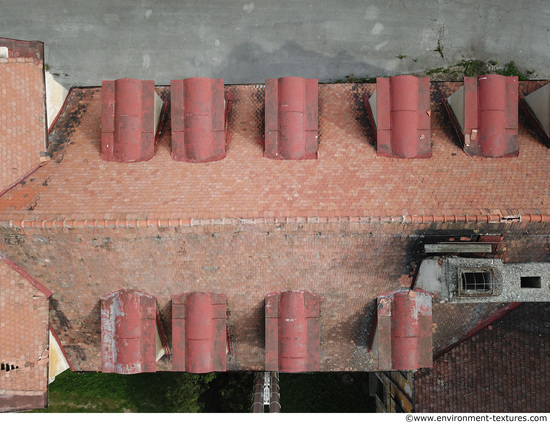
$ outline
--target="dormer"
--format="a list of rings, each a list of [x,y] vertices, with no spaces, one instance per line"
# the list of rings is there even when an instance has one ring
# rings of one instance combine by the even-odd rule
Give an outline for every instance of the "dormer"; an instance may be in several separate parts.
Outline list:
[[[445,100],[444,104],[447,108],[463,144],[463,149],[468,155],[494,158],[515,156],[519,155],[518,144],[518,78],[514,76],[507,77],[499,75],[485,75],[478,77],[465,77],[463,86]]]
[[[229,106],[224,97],[224,79],[194,78],[189,78],[184,80],[171,80],[171,115],[172,137],[171,155],[174,160],[190,162],[208,162],[223,159],[226,153],[226,131]]]
[[[155,142],[158,135],[164,103],[160,97],[155,91],[154,82],[134,79],[119,79],[114,81],[103,81],[102,90],[101,156],[102,160],[120,162],[132,162],[147,161],[154,156]]]
[[[156,371],[156,363],[167,351],[164,335],[157,316],[157,302],[153,296],[136,290],[121,290],[101,297],[101,336],[102,358],[102,371],[106,373],[131,374]]]
[[[316,159],[318,148],[318,80],[293,77],[286,77],[277,79],[267,79],[265,85],[265,146],[264,157],[275,159]]]
[[[365,104],[375,131],[377,148],[377,155],[398,158],[410,159],[415,158],[431,158],[430,91],[430,77],[420,78],[408,75],[402,75],[389,78],[377,78],[376,90]]]

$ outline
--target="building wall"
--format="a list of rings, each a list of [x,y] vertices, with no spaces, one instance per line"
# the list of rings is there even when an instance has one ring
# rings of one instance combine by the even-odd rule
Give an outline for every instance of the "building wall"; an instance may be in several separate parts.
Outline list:
[[[409,371],[393,371],[391,372],[379,372],[375,373],[377,381],[376,398],[377,412],[382,413],[390,413],[413,412],[413,373]]]

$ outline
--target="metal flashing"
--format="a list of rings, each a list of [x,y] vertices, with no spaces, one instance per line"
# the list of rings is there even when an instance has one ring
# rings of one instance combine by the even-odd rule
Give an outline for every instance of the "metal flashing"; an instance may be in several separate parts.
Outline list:
[[[319,371],[320,345],[319,296],[305,291],[285,291],[268,294],[265,299],[266,338],[265,343],[266,350],[265,367],[266,371],[295,372],[302,372]]]
[[[128,163],[133,162],[146,161],[154,157],[155,141],[158,132],[164,103],[155,91],[154,81],[145,81],[134,79],[119,79],[114,81],[103,81],[102,86],[101,156],[102,160]]]
[[[131,374],[156,371],[157,351],[157,335],[159,331],[157,324],[157,302],[153,296],[136,290],[123,290],[100,297],[101,305],[101,333],[102,355],[102,371],[106,373]]]
[[[171,80],[171,116],[172,136],[171,155],[174,160],[190,162],[209,162],[223,159],[226,154],[226,144],[227,112],[230,102],[226,102],[224,98],[224,79],[194,78],[189,78],[184,80]]]
[[[381,156],[410,159],[415,158],[428,158],[432,156],[431,147],[430,77],[419,78],[408,75],[402,75],[388,78],[377,78],[376,90],[370,98],[365,100],[365,105],[375,132],[377,148],[377,155]]]
[[[464,86],[443,101],[445,105],[461,139],[464,151],[469,155],[494,158],[515,156],[519,155],[518,142],[518,77],[514,76],[505,77],[505,76],[491,74],[478,77],[464,77]]]
[[[547,84],[521,99],[521,103],[524,109],[537,127],[548,146],[550,146],[550,84]]]
[[[318,80],[295,77],[286,77],[277,79],[267,79],[265,85],[265,144],[264,157],[275,159],[289,159],[296,160],[317,158],[318,144]]]
[[[173,344],[172,361],[173,371],[183,371],[193,373],[204,373],[226,371],[227,341],[227,326],[226,322],[227,306],[227,299],[225,295],[206,292],[193,292],[180,294],[172,298],[172,330]]]

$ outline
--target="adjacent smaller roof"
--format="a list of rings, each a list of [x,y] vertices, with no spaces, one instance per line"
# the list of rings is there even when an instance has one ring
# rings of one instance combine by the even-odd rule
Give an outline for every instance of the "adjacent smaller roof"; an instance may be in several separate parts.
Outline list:
[[[266,334],[265,345],[266,354],[265,371],[300,372],[319,371],[320,345],[319,296],[305,291],[286,291],[268,294],[265,299]]]
[[[145,372],[155,372],[159,340],[159,330],[157,326],[157,303],[154,296],[135,290],[121,290],[101,297],[101,333],[102,355],[102,371],[108,373],[131,374]]]
[[[48,398],[47,393],[49,352],[48,341],[49,297],[53,294],[49,290],[0,253],[0,292],[2,299],[0,303],[0,412],[46,408]]]
[[[119,79],[115,81],[103,81],[102,86],[101,156],[101,158],[108,161],[125,162],[136,162],[149,160],[154,156],[155,140],[158,132],[164,103],[155,91],[154,81],[143,81],[135,79]]]
[[[194,373],[207,373],[217,371],[226,371],[227,337],[226,317],[227,309],[227,300],[225,295],[205,292],[182,293],[172,298],[172,332],[173,342],[172,357],[173,371],[184,371]]]
[[[316,159],[318,148],[318,80],[295,77],[286,77],[277,79],[267,79],[265,86],[265,146],[264,157],[275,159]]]
[[[433,359],[432,346],[432,299],[429,293],[418,290],[408,291],[398,291],[378,297],[377,303],[375,327],[373,333],[372,349],[378,360],[380,370],[413,370],[432,366]]]
[[[518,77],[513,76],[507,77],[499,75],[486,75],[478,77],[464,77],[464,86],[447,98],[444,104],[448,111],[462,140],[464,150],[468,155],[487,157],[504,157],[515,156],[519,155],[518,144]]]
[[[190,162],[208,162],[223,159],[226,153],[226,125],[229,103],[226,104],[224,97],[224,79],[192,78],[171,81],[171,126],[172,130],[171,155],[173,159]]]
[[[430,91],[430,77],[420,78],[408,75],[402,75],[389,78],[377,78],[376,90],[365,104],[375,131],[377,146],[377,155],[382,156],[401,158],[431,158]]]
[[[42,59],[43,55],[43,42],[30,42],[0,38],[0,46],[2,51],[7,52],[7,57],[0,57],[0,116],[2,123],[0,127],[0,196],[38,168],[47,145],[46,113],[44,105],[45,98],[44,72]]]

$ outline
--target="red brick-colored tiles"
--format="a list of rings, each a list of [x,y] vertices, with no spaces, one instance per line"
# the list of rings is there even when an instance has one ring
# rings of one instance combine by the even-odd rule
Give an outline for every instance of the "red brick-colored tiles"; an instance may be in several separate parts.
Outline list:
[[[550,353],[550,333],[548,325],[550,318],[550,303],[526,303],[433,362],[435,368],[422,370],[416,373],[414,378],[415,408],[417,412],[513,412],[522,413],[550,412],[550,368],[548,364]]]
[[[40,161],[40,151],[45,151],[45,120],[44,97],[44,83],[42,62],[36,64],[34,60],[29,58],[11,58],[9,59],[0,59],[0,193],[5,189],[39,165]]]
[[[45,407],[47,399],[48,341],[48,299],[27,280],[2,260],[0,260],[0,361],[3,367],[0,373],[0,411]],[[10,366],[10,371],[5,371],[6,366]]]
[[[367,350],[372,324],[369,320],[377,296],[408,286],[411,279],[405,278],[418,263],[417,251],[422,250],[417,243],[434,227],[427,225],[347,223],[322,224],[303,223],[283,224],[200,225],[180,228],[26,229],[0,228],[2,250],[15,262],[52,290],[52,323],[75,370],[96,371],[101,370],[101,314],[99,297],[119,289],[135,289],[149,293],[158,299],[160,319],[172,349],[172,296],[185,292],[208,291],[225,295],[227,299],[229,347],[227,370],[248,370],[263,369],[265,362],[265,297],[268,293],[291,290],[304,290],[319,295],[320,351],[318,368],[322,371],[377,369]],[[506,234],[503,259],[548,261],[550,224],[440,224],[436,231],[454,234],[467,231]],[[433,314],[434,347],[441,349],[494,312],[490,307],[460,305],[451,313],[448,305],[435,302]],[[171,360],[165,357],[157,365],[157,371],[172,370]]]
[[[13,189],[0,199],[1,219],[41,219],[234,218],[387,216],[446,214],[508,214],[511,210],[523,214],[549,214],[550,186],[544,183],[550,170],[550,153],[524,118],[520,116],[519,157],[497,159],[469,157],[456,144],[456,133],[439,99],[459,88],[460,83],[432,83],[432,158],[424,160],[406,160],[378,157],[372,144],[372,131],[368,127],[362,96],[374,90],[374,84],[340,84],[319,86],[319,120],[320,140],[318,160],[274,161],[263,157],[261,108],[263,87],[235,86],[225,87],[235,95],[229,122],[231,140],[225,160],[209,163],[188,163],[173,161],[170,157],[170,127],[165,125],[154,158],[147,162],[127,164],[103,162],[99,156],[101,97],[100,89],[72,90],[73,101],[64,116],[79,113],[80,123],[67,138],[66,146],[56,159],[35,173],[24,185]],[[542,82],[520,82],[520,92],[535,90]]]

